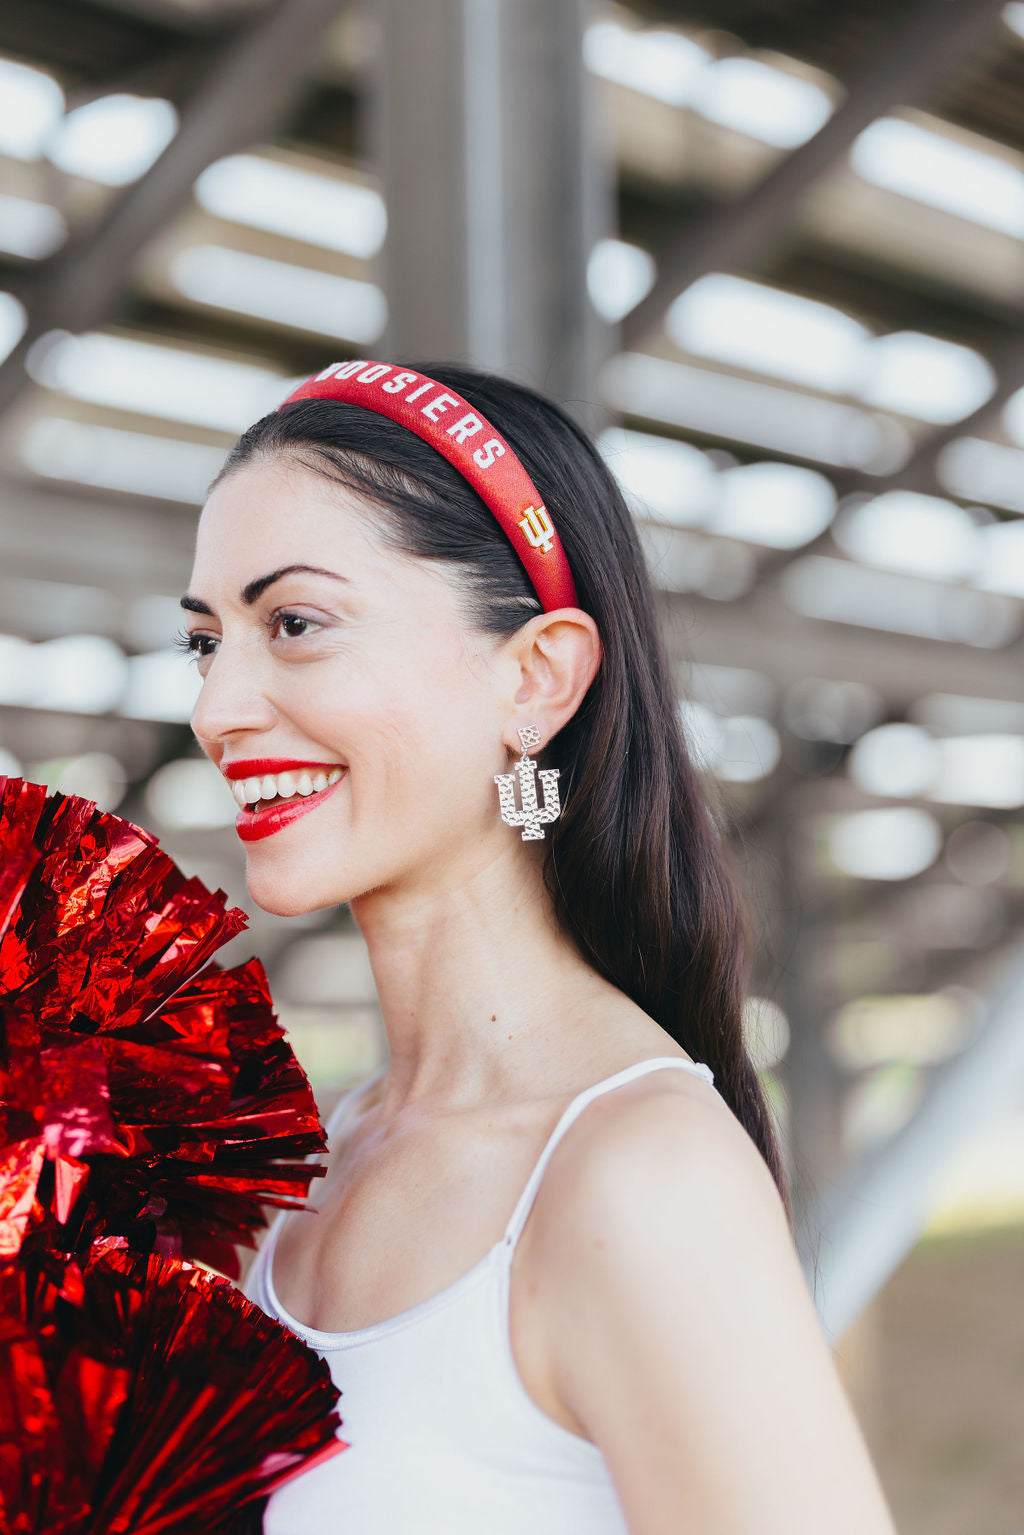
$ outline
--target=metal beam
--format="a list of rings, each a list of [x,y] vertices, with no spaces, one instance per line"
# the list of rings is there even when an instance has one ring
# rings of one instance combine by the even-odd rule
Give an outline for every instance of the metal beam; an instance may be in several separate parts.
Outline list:
[[[0,547],[3,551],[4,574],[15,578],[90,585],[112,594],[122,603],[139,596],[160,593],[177,597],[186,587],[193,556],[198,509],[165,502],[148,502],[141,516],[139,499],[82,487],[60,489],[26,483],[12,476],[0,476]]]
[[[1018,1102],[1024,1077],[1024,1029],[1020,1028],[1024,1001],[1024,950],[1017,939],[990,997],[986,1021],[972,1043],[954,1058],[932,1069],[920,1106],[906,1125],[831,1189],[820,1203],[815,1250],[803,1249],[804,1267],[826,1334],[835,1343],[915,1244],[927,1219],[935,1179],[956,1145],[983,1121],[1007,1112]]]
[[[11,406],[26,384],[25,361],[33,343],[50,330],[80,331],[102,324],[114,312],[136,261],[147,243],[187,201],[198,173],[219,156],[248,146],[266,134],[278,120],[318,38],[342,8],[343,0],[278,0],[214,51],[209,67],[183,111],[179,132],[146,175],[114,196],[98,223],[79,232],[19,290],[30,312],[26,333],[0,368],[0,414]]]
[[[747,193],[688,222],[661,252],[654,253],[659,274],[649,294],[623,319],[622,328],[623,347],[635,348],[660,321],[672,300],[706,271],[733,269],[747,263],[755,252],[785,229],[797,206],[812,186],[848,149],[859,133],[884,112],[925,99],[944,79],[966,61],[986,35],[1002,10],[1002,0],[921,0],[901,17],[899,6],[889,13],[897,17],[847,84],[845,100],[816,135],[785,157]]]
[[[996,650],[805,617],[789,608],[769,583],[733,602],[720,602],[690,594],[659,593],[662,627],[676,674],[683,679],[691,661],[748,668],[752,665],[784,687],[807,676],[863,682],[877,689],[893,711],[900,715],[916,698],[935,691],[1019,702],[1021,694],[1021,642]]]

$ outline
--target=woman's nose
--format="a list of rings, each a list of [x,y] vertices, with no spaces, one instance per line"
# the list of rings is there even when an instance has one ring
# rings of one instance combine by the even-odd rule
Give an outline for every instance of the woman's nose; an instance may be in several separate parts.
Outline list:
[[[270,729],[277,720],[277,712],[265,689],[259,669],[245,663],[244,659],[220,649],[213,657],[190,718],[192,731],[201,743],[217,744],[241,733],[256,733]]]

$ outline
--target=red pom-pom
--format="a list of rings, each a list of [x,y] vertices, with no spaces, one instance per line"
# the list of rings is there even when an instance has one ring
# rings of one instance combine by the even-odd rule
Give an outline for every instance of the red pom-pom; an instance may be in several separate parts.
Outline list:
[[[260,1530],[266,1498],[280,1484],[348,1447],[337,1434],[339,1393],[325,1361],[251,1303],[227,1280],[184,1261],[131,1252],[118,1237],[99,1239],[83,1262],[19,1262],[0,1269],[0,1532],[5,1535],[241,1535]]]
[[[263,967],[256,958],[225,971],[210,956],[248,924],[240,908],[226,909],[226,893],[184,876],[150,833],[78,796],[48,794],[44,785],[0,776],[0,1262],[18,1255],[26,1241],[67,1254],[87,1251],[99,1235],[125,1235],[135,1248],[198,1259],[230,1276],[239,1274],[235,1244],[254,1246],[254,1232],[267,1224],[261,1206],[299,1207],[324,1168],[303,1159],[327,1148],[312,1090],[275,1017]]]

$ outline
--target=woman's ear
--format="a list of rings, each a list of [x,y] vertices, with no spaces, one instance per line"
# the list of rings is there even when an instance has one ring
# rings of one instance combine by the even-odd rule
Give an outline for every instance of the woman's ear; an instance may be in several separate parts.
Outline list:
[[[545,742],[551,739],[576,712],[601,664],[603,649],[597,625],[590,615],[575,607],[565,607],[536,615],[514,635],[514,651],[519,670],[519,681],[512,700],[520,717],[539,725]]]

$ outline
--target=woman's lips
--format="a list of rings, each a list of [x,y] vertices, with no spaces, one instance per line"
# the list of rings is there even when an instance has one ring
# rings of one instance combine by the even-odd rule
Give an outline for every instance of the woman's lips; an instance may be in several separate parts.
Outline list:
[[[348,769],[346,765],[340,778],[326,788],[307,796],[298,795],[287,800],[277,801],[266,808],[255,811],[247,807],[240,810],[236,818],[235,827],[240,839],[246,842],[261,840],[273,834],[313,809],[333,793],[346,780]]]

